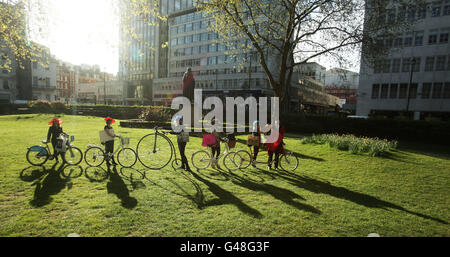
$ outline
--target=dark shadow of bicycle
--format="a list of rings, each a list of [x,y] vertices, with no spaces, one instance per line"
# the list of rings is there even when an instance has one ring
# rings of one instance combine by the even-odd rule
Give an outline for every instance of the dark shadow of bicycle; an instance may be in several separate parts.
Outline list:
[[[62,178],[61,174],[64,169],[64,163],[57,169],[56,168],[57,164],[55,163],[52,167],[46,174],[46,175],[39,178],[31,185],[35,186],[34,196],[30,203],[33,207],[42,207],[49,204],[52,200],[51,196],[59,194],[66,186],[67,180]]]
[[[85,171],[85,177],[92,183],[100,183],[106,181],[109,177],[109,172],[103,168],[101,167],[87,167]]]
[[[120,176],[125,180],[129,182],[132,189],[135,190],[144,189],[147,187],[146,186],[143,182],[145,178],[145,174],[142,172],[136,169],[132,168],[121,168],[120,171]]]
[[[43,166],[31,166],[24,169],[20,172],[20,179],[25,182],[32,182],[39,179],[43,177],[47,172],[46,168]]]

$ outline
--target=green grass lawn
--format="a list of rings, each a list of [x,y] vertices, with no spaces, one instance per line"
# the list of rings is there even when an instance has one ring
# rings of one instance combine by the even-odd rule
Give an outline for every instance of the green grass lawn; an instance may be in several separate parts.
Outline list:
[[[233,172],[211,170],[188,172],[168,168],[158,171],[147,170],[139,163],[132,169],[111,170],[111,175],[102,179],[92,180],[92,174],[106,174],[106,164],[100,169],[88,168],[84,162],[78,167],[62,167],[50,161],[42,168],[30,167],[25,157],[27,147],[38,144],[46,137],[48,122],[52,117],[47,115],[0,116],[0,236],[66,236],[71,233],[77,233],[83,236],[254,236],[366,236],[370,233],[377,233],[383,236],[450,236],[449,214],[450,198],[450,148],[437,149],[428,147],[402,148],[383,158],[352,154],[336,150],[326,146],[302,145],[299,138],[287,138],[287,147],[299,156],[300,166],[295,173],[277,172],[268,172],[265,166]],[[74,116],[62,116],[64,130],[76,138],[74,144],[84,151],[88,144],[99,144],[98,131],[103,129],[104,123],[102,118]],[[116,123],[115,132],[131,138],[131,147],[135,148],[140,138],[151,130],[120,128]],[[187,151],[188,157],[201,148],[201,139],[192,138]],[[244,145],[238,143],[238,148],[246,149]],[[268,154],[261,154],[262,161]]]

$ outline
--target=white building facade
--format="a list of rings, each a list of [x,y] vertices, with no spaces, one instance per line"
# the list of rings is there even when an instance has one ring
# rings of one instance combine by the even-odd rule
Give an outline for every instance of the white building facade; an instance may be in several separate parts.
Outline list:
[[[399,35],[394,39],[380,39],[379,43],[391,49],[389,55],[380,60],[372,68],[362,62],[357,109],[357,115],[408,116],[417,120],[431,118],[450,119],[450,44],[449,40],[450,24],[450,0],[442,1],[427,1],[427,5],[413,10],[407,10],[405,19],[418,20],[411,31]],[[399,17],[401,8],[390,8],[387,23],[392,16]]]

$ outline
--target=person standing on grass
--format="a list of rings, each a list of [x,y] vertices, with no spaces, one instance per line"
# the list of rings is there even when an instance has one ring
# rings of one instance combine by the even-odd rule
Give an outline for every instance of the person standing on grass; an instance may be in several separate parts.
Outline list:
[[[253,123],[252,136],[255,137],[259,138],[259,143],[258,143],[253,146],[254,150],[254,155],[252,158],[252,167],[256,168],[256,163],[260,148],[261,139],[261,135],[260,122],[258,121],[256,121]]]
[[[113,166],[117,165],[114,159],[113,152],[114,154],[114,141],[116,137],[118,137],[114,132],[114,130],[111,125],[115,123],[115,121],[113,118],[109,117],[105,119],[106,125],[104,128],[104,130],[106,134],[109,138],[108,139],[105,143],[105,151],[107,164],[110,165],[110,160],[111,158]]]
[[[175,116],[176,127],[176,131],[180,131],[177,136],[177,141],[180,154],[181,158],[182,164],[179,168],[184,170],[186,171],[190,171],[190,169],[187,158],[185,154],[186,146],[189,141],[189,134],[188,132],[184,132],[184,118],[181,116],[177,116],[176,118]]]
[[[280,155],[284,152],[284,138],[285,128],[281,121],[279,120],[275,122],[275,125],[273,129],[278,130],[279,134],[277,141],[273,143],[267,144],[268,154],[268,165],[269,163],[268,169],[269,171],[273,170],[272,167],[273,156],[275,155],[275,159],[274,164],[275,170],[277,170],[279,165],[279,159]]]
[[[217,133],[216,127],[219,123],[218,122],[216,119],[212,119],[211,122],[211,129],[210,133],[215,136],[216,140],[216,144],[212,146],[211,145],[212,153],[212,168],[215,169],[221,169],[221,167],[219,165],[219,160],[221,152],[221,145],[220,147],[221,141],[221,136],[218,131]]]
[[[52,125],[49,128],[47,136],[47,142],[51,142],[53,147],[54,152],[53,156],[57,163],[59,162],[58,158],[58,154],[63,154],[57,152],[56,148],[58,141],[59,136],[63,133],[63,129],[60,125],[64,122],[56,117],[49,122],[49,125]],[[63,158],[62,158],[63,160],[65,159]]]

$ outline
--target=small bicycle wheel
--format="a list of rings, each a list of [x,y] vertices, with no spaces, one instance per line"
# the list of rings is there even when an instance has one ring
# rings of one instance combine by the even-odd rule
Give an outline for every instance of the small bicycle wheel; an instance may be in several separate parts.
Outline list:
[[[73,166],[77,165],[81,162],[83,158],[83,154],[81,150],[79,148],[75,147],[71,147],[71,149],[68,149],[63,156],[65,161],[68,165]]]
[[[239,164],[239,169],[246,169],[250,166],[252,162],[252,159],[251,154],[244,150],[243,150],[236,152],[236,153],[234,157],[234,163]]]
[[[104,163],[105,159],[105,154],[103,150],[99,147],[91,147],[86,150],[84,157],[86,163],[91,167],[98,167]]]
[[[198,170],[203,170],[209,168],[209,167],[211,164],[211,155],[206,151],[199,151],[195,153],[194,153],[192,157],[192,165]]]
[[[224,167],[230,171],[234,171],[239,169],[241,165],[241,159],[239,158],[235,158],[236,153],[235,152],[231,152],[227,154],[226,154],[223,160]]]
[[[182,160],[180,159],[175,159],[172,163],[172,167],[175,171],[176,170],[180,168],[182,164]]]
[[[125,168],[130,168],[134,166],[137,160],[137,156],[135,151],[133,149],[129,148],[123,148],[118,154],[117,159],[120,165]]]
[[[299,164],[299,161],[297,157],[291,153],[287,153],[289,154],[284,154],[281,156],[280,157],[279,164],[280,162],[280,167],[285,171],[290,172],[294,171],[298,168]]]
[[[137,149],[137,156],[138,160],[142,163],[142,165],[151,170],[159,170],[165,167],[169,164],[172,159],[173,153],[174,155],[172,145],[169,138],[168,139],[165,135],[153,133],[143,137],[138,144]]]
[[[27,160],[31,165],[36,166],[41,166],[45,164],[49,158],[49,155],[47,154],[43,154],[43,152],[41,151],[39,152],[33,151],[30,149],[29,149],[26,155]]]

